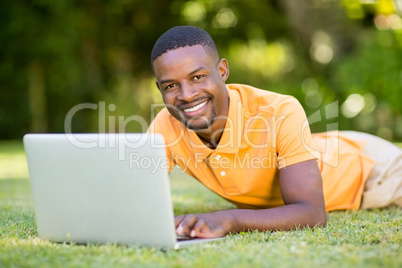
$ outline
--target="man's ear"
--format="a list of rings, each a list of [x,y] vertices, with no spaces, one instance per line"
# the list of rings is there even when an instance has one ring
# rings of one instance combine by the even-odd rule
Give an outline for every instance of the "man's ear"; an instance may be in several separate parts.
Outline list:
[[[159,84],[157,80],[155,80],[155,83],[158,89],[160,90],[160,88]]]
[[[228,79],[229,75],[229,68],[227,60],[224,58],[223,58],[219,61],[218,65],[218,69],[222,82],[224,82]]]

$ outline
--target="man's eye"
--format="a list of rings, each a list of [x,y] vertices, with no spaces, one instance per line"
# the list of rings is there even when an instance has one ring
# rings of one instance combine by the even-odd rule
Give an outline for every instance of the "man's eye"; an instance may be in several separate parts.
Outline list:
[[[170,84],[164,88],[166,89],[164,90],[170,89],[176,86],[174,85],[176,84]]]
[[[194,80],[198,80],[204,77],[204,75],[196,75],[195,77],[194,75]]]

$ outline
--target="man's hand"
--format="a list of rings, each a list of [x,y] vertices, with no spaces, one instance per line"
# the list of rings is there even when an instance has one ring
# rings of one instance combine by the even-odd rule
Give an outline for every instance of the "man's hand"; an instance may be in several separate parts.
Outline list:
[[[202,214],[196,214],[180,215],[175,217],[176,233],[180,235],[183,234],[193,237],[209,238],[216,237],[220,237],[226,235],[230,231],[232,223],[232,219],[230,215],[225,211],[219,211],[217,212],[208,213]]]
[[[322,182],[321,175],[315,160],[309,160],[280,169],[280,183],[282,196],[285,206],[268,209],[253,210],[247,209],[240,209],[228,210],[196,215],[194,214],[177,216],[175,219],[176,227],[176,233],[188,235],[194,237],[202,237],[206,238],[223,236],[231,232],[235,233],[243,231],[256,230],[262,231],[271,230],[291,230],[297,228],[320,226],[326,226],[326,214],[322,186]]]

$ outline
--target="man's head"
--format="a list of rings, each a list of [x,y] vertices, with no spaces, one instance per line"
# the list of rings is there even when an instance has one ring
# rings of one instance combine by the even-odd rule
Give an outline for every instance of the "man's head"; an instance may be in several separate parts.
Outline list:
[[[211,36],[205,31],[199,28],[192,26],[177,26],[170,29],[158,38],[153,48],[151,56],[151,63],[153,71],[154,69],[154,61],[163,54],[169,51],[184,47],[190,46],[201,45],[208,54],[218,62],[219,56],[217,49],[213,40]]]
[[[225,59],[219,60],[217,49],[210,35],[204,31],[198,28],[190,26],[179,26],[171,29],[161,36],[156,43],[152,53],[152,60],[153,68],[156,78],[156,83],[162,95],[165,104],[170,113],[187,127],[197,131],[209,129],[210,133],[224,127],[228,110],[228,97],[225,82],[229,74],[228,64]]]

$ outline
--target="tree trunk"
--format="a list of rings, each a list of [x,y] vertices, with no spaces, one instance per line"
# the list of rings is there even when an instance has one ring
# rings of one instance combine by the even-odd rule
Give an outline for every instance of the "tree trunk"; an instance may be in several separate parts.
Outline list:
[[[33,60],[28,68],[29,94],[29,98],[31,118],[31,132],[46,132],[48,128],[46,127],[48,126],[46,108],[45,82],[44,75],[44,67],[40,62]]]
[[[288,18],[289,23],[295,34],[306,51],[306,52],[310,52],[318,32],[324,32],[330,37],[334,53],[334,57],[338,57],[352,50],[354,46],[354,40],[353,35],[355,34],[356,26],[347,16],[345,9],[342,5],[341,1],[335,0],[282,0],[280,2]]]

